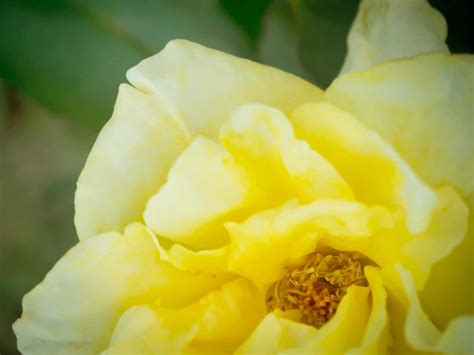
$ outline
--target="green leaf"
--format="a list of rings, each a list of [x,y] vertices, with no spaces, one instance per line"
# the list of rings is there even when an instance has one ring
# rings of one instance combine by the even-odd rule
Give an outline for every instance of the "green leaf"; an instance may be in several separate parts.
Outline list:
[[[110,116],[119,83],[125,82],[125,71],[146,57],[158,52],[170,39],[185,38],[215,48],[246,57],[251,57],[248,40],[237,26],[215,2],[204,0],[199,1],[149,0],[138,1],[132,0],[46,0],[39,2],[31,0],[3,0],[0,5],[0,75],[54,111],[95,128],[100,128]]]
[[[347,50],[346,41],[347,35],[353,20],[356,14],[359,0],[300,0],[301,32],[301,40],[299,48],[301,60],[306,68],[309,72],[314,82],[322,88],[326,88],[338,74],[341,67]]]
[[[261,30],[261,25],[262,19],[266,11],[272,0],[219,0],[222,7],[239,25],[247,34],[250,38],[253,44],[255,45]],[[283,2],[287,0],[279,0]]]
[[[300,58],[298,44],[298,29],[297,18],[290,5],[287,1],[278,0],[273,2],[265,14],[262,29],[262,33],[259,39],[257,50],[258,60],[265,64],[270,65],[294,74],[308,80],[312,80],[311,76],[303,65]]]

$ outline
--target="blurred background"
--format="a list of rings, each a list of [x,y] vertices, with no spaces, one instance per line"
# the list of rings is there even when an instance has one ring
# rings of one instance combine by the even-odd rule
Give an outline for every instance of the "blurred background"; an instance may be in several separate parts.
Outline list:
[[[63,254],[77,242],[73,223],[75,182],[98,132],[111,114],[119,83],[126,81],[125,71],[142,59],[156,53],[171,39],[183,38],[292,72],[324,88],[337,75],[346,51],[345,39],[358,5],[358,0],[83,0],[0,0],[0,354],[16,354],[16,341],[10,326],[21,314],[21,297],[44,278],[46,273]],[[432,0],[431,4],[445,15],[449,27],[448,44],[453,52],[473,53],[472,8],[469,0]]]

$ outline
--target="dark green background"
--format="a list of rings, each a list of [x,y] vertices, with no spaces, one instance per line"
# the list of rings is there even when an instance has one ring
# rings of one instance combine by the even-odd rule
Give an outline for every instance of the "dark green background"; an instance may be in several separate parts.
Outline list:
[[[184,38],[284,69],[324,87],[335,77],[342,63],[345,51],[345,39],[358,4],[357,0],[148,0],[0,0],[0,354],[15,354],[15,339],[11,329],[12,322],[21,315],[21,297],[41,280],[63,253],[77,242],[73,225],[73,199],[75,182],[98,131],[110,116],[119,83],[125,81],[125,71],[142,59],[159,51],[169,39]],[[469,1],[432,0],[432,4],[444,14],[449,24],[448,44],[453,52],[473,52],[471,19],[472,9],[468,7]]]

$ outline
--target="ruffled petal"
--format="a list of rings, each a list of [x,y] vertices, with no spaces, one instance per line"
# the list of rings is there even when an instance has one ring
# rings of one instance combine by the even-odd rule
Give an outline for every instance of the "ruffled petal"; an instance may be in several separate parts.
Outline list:
[[[179,269],[196,273],[201,272],[209,274],[220,274],[229,272],[227,265],[229,246],[227,245],[223,247],[214,249],[194,251],[186,248],[179,244],[174,244],[169,251],[169,262]]]
[[[323,354],[341,354],[356,346],[360,345],[364,337],[364,331],[366,328],[370,313],[369,294],[370,289],[367,287],[351,286],[341,301],[333,318],[324,326],[320,329],[314,338],[310,339],[308,344],[303,347],[312,353],[319,352]],[[294,350],[293,354],[298,354],[298,350]]]
[[[430,226],[425,232],[415,237],[402,247],[402,254],[413,273],[418,289],[422,289],[431,271],[433,265],[447,256],[462,242],[465,237],[468,228],[467,223],[469,211],[460,196],[450,187],[443,187],[438,190],[439,203],[434,212]]]
[[[445,332],[441,332],[433,323],[422,307],[419,299],[414,280],[412,275],[407,269],[400,265],[396,265],[383,271],[384,282],[389,291],[393,299],[391,309],[392,329],[395,333],[393,350],[397,352],[417,351],[430,352],[440,352],[452,354],[471,354],[474,350],[474,343],[472,340],[472,328],[465,328],[473,325],[474,317],[465,316],[457,318],[450,323]],[[451,290],[439,290],[440,294]]]
[[[449,53],[449,49],[444,42],[447,36],[447,25],[445,20],[439,12],[429,5],[427,0],[362,0],[359,6],[358,12],[348,36],[348,50],[341,73],[367,70],[377,64],[392,60],[410,57],[426,53],[434,52]]]
[[[204,247],[211,247],[222,246],[227,240],[222,227],[223,220],[232,218],[232,213],[237,213],[252,202],[254,198],[252,192],[252,180],[243,167],[236,163],[233,157],[221,146],[206,138],[198,137],[193,142],[178,158],[170,171],[166,182],[162,187],[149,201],[144,212],[144,220],[149,227],[159,235],[174,241]]]
[[[61,353],[74,354],[87,354],[99,352],[107,345],[115,324],[124,310],[136,304],[159,301],[163,306],[174,307],[181,306],[197,300],[209,291],[217,288],[229,278],[222,276],[197,274],[181,271],[161,260],[152,235],[141,224],[133,224],[127,227],[123,236],[117,233],[103,234],[81,242],[70,250],[55,266],[41,283],[24,297],[22,318],[14,324],[14,330],[17,336],[19,349],[22,353],[31,353],[48,355]]]
[[[314,251],[319,240],[336,249],[358,251],[367,249],[370,243],[369,236],[379,229],[390,226],[391,217],[387,210],[380,207],[368,207],[357,202],[340,200],[319,200],[311,204],[301,205],[292,201],[278,208],[267,210],[254,215],[241,223],[230,222],[225,224],[231,239],[228,269],[234,272],[244,276],[260,286],[264,286],[279,279],[284,275],[285,267],[298,262],[305,256]]]
[[[453,186],[465,196],[474,190],[474,160],[473,129],[474,55],[458,55],[428,54],[413,58],[381,64],[367,71],[345,74],[336,79],[325,93],[326,99],[354,115],[372,129],[376,131],[400,153],[425,181],[434,186],[445,184]]]
[[[319,330],[315,328],[283,318],[278,317],[274,314],[269,314],[260,324],[246,342],[238,348],[236,354],[316,354],[342,354],[361,343],[370,311],[368,296],[370,291],[367,287],[351,286],[342,300],[333,318]]]
[[[235,352],[236,355],[259,354],[282,354],[291,349],[297,349],[305,344],[318,333],[316,328],[310,326],[280,317],[274,312],[268,314],[262,321],[251,335]]]
[[[189,142],[189,135],[186,129],[179,123],[163,101],[151,95],[145,94],[128,85],[122,84],[120,88],[112,117],[99,134],[78,180],[75,198],[75,224],[80,240],[105,232],[121,230],[129,223],[142,220],[141,216],[150,195],[156,192],[165,179],[168,170],[176,158]]]
[[[396,264],[401,264],[410,270],[416,283],[417,290],[422,290],[430,274],[431,269],[435,263],[441,260],[451,253],[455,247],[462,242],[466,232],[468,211],[463,201],[455,191],[449,187],[442,187],[437,190],[438,202],[433,212],[430,225],[423,233],[416,235],[410,235],[406,229],[402,227],[404,219],[395,217],[394,228],[382,231],[371,238],[371,244],[364,254],[370,258],[380,266],[385,267]]]
[[[161,52],[145,60],[127,72],[127,77],[134,86],[146,92],[152,93],[159,97],[164,97],[172,103],[175,114],[180,118],[193,134],[202,134],[211,138],[216,138],[221,124],[229,118],[232,109],[241,104],[258,102],[278,107],[287,113],[304,102],[316,100],[321,97],[322,91],[315,86],[297,77],[285,72],[247,60],[243,59],[184,40],[175,40],[168,43]]]
[[[474,315],[474,287],[472,287],[472,283],[474,272],[474,263],[472,259],[474,248],[474,193],[472,193],[467,200],[470,211],[469,216],[469,229],[466,235],[460,244],[456,246],[452,252],[443,259],[433,265],[430,275],[424,288],[420,294],[420,299],[423,306],[435,324],[441,329],[445,329],[452,319],[466,315]],[[440,290],[447,290],[447,292],[440,292]]]
[[[125,313],[117,324],[106,354],[120,354],[135,349],[154,354],[165,354],[188,353],[198,354],[205,353],[230,353],[248,337],[265,315],[264,295],[246,280],[239,278],[224,284],[222,288],[211,292],[196,302],[184,307],[176,308],[167,308],[159,306],[141,306],[132,308]]]
[[[162,354],[164,355],[181,353],[184,349],[191,342],[197,331],[197,326],[171,330],[166,328],[163,321],[153,307],[147,306],[136,306],[127,310],[122,316],[116,326],[112,337],[107,349],[100,354],[105,355],[113,355],[134,354],[153,355]]]
[[[470,354],[474,353],[474,340],[472,337],[472,331],[474,328],[474,316],[464,316],[455,319],[450,323],[438,343],[435,351],[450,354]]]
[[[349,184],[355,193],[356,199],[366,202],[400,206],[406,210],[408,228],[413,233],[418,233],[422,231],[428,226],[432,210],[436,204],[436,196],[429,186],[425,185],[392,147],[388,144],[375,132],[367,128],[349,113],[343,111],[328,103],[311,103],[298,108],[292,115],[292,120],[299,135],[307,140],[311,146],[331,162]]]
[[[231,110],[242,103],[261,102],[278,107],[288,112],[304,102],[319,99],[323,92],[312,84],[285,72],[183,40],[176,40],[168,43],[164,50],[128,70],[127,77],[137,90],[125,84],[121,86],[112,118],[103,129],[94,146],[79,180],[76,195],[76,227],[80,238],[86,238],[106,231],[121,230],[132,221],[140,221],[147,200],[161,185],[171,164],[196,134],[203,134],[216,139],[220,125],[230,116]]]
[[[336,170],[319,154],[311,149],[306,142],[296,139],[291,124],[281,111],[261,104],[250,104],[239,107],[233,112],[231,120],[223,126],[220,132],[220,138],[223,145],[231,152],[233,156],[247,168],[256,182],[265,204],[274,206],[291,198],[297,198],[301,201],[309,202],[321,198],[341,198],[352,199],[352,191]]]
[[[387,297],[387,293],[384,288],[381,277],[377,268],[369,266],[364,268],[364,273],[369,285],[371,292],[371,305],[370,315],[365,330],[361,345],[358,347],[350,350],[347,354],[385,354],[389,345],[391,342],[391,338],[388,321],[389,317],[386,304]]]
[[[158,306],[136,306],[128,310],[121,318],[117,324],[108,348],[102,355],[133,353],[156,354],[229,354],[247,338],[265,315],[264,295],[246,280],[241,278],[225,283],[220,290],[213,291],[196,302],[182,308],[166,308]]]

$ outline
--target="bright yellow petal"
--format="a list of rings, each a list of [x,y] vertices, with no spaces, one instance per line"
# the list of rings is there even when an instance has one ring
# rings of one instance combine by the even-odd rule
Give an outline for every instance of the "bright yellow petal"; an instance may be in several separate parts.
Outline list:
[[[328,89],[325,96],[329,101],[353,114],[370,128],[375,130],[400,153],[424,180],[435,186],[445,184],[453,186],[465,195],[474,190],[474,148],[473,144],[474,80],[474,55],[454,55],[430,54],[408,59],[385,63],[363,72],[345,74],[336,79]]]
[[[242,59],[183,40],[175,40],[168,43],[161,52],[145,60],[127,72],[127,77],[132,84],[141,90],[169,100],[173,105],[175,114],[180,117],[193,134],[202,134],[208,137],[215,138],[222,123],[229,118],[230,112],[238,105],[248,103],[258,102],[277,107],[287,112],[307,101],[317,100],[323,94],[320,89],[291,74],[247,60]]]
[[[384,288],[378,269],[374,267],[368,266],[364,268],[364,273],[369,285],[371,292],[372,305],[369,318],[366,326],[362,343],[359,347],[350,350],[348,353],[353,355],[360,354],[385,354],[391,341],[391,337],[389,331],[389,326],[388,321],[389,315],[386,306],[387,293]]]
[[[93,147],[78,181],[75,199],[75,224],[80,240],[105,232],[121,230],[129,223],[142,220],[141,216],[150,195],[156,192],[165,179],[167,171],[175,159],[188,143],[188,134],[161,100],[141,92],[123,83],[120,88],[112,117],[102,130]]]
[[[276,281],[284,275],[284,268],[299,261],[314,250],[319,240],[323,241],[332,247],[344,250],[365,250],[369,245],[370,241],[369,237],[377,230],[390,224],[390,215],[384,209],[376,207],[371,208],[356,202],[340,200],[319,200],[311,204],[300,205],[292,201],[278,208],[264,211],[254,215],[241,223],[225,223],[231,239],[229,259],[229,269],[234,272],[247,277],[260,287]]]
[[[199,246],[210,247],[222,246],[227,241],[221,222],[251,203],[252,199],[251,189],[252,183],[251,179],[244,168],[235,162],[233,157],[221,146],[206,138],[198,137],[193,142],[179,157],[171,169],[166,182],[158,192],[148,202],[144,215],[145,222],[157,234],[172,240]]]
[[[23,298],[23,316],[14,325],[20,351],[26,353],[51,354],[63,353],[80,354],[96,353],[107,345],[115,324],[121,315],[127,308],[139,303],[160,301],[162,305],[172,307],[182,306],[198,299],[210,290],[218,287],[229,278],[227,277],[188,273],[178,270],[168,263],[161,260],[152,235],[140,224],[131,224],[125,231],[123,236],[117,233],[110,233],[97,236],[81,242],[70,250],[55,266],[41,283]]]
[[[264,195],[267,205],[275,205],[292,198],[297,198],[301,201],[309,202],[319,198],[352,198],[352,193],[349,187],[334,168],[319,154],[311,149],[306,142],[296,139],[291,125],[284,114],[279,110],[260,104],[248,104],[240,107],[233,112],[231,120],[222,127],[220,134],[221,142],[232,154],[237,160],[247,167]]]
[[[425,0],[362,0],[359,6],[358,12],[348,36],[348,50],[341,73],[366,70],[377,64],[391,60],[410,57],[424,53],[436,52],[449,53],[449,49],[444,42],[447,35],[447,25],[442,15]]]
[[[429,187],[423,183],[392,147],[388,144],[376,133],[367,128],[349,113],[343,111],[328,103],[311,103],[298,108],[292,115],[292,120],[299,135],[307,140],[314,149],[318,151],[331,162],[353,189],[357,199],[366,202],[402,206],[406,211],[408,228],[413,233],[418,233],[424,230],[428,225],[432,210],[436,203],[436,195]]]

